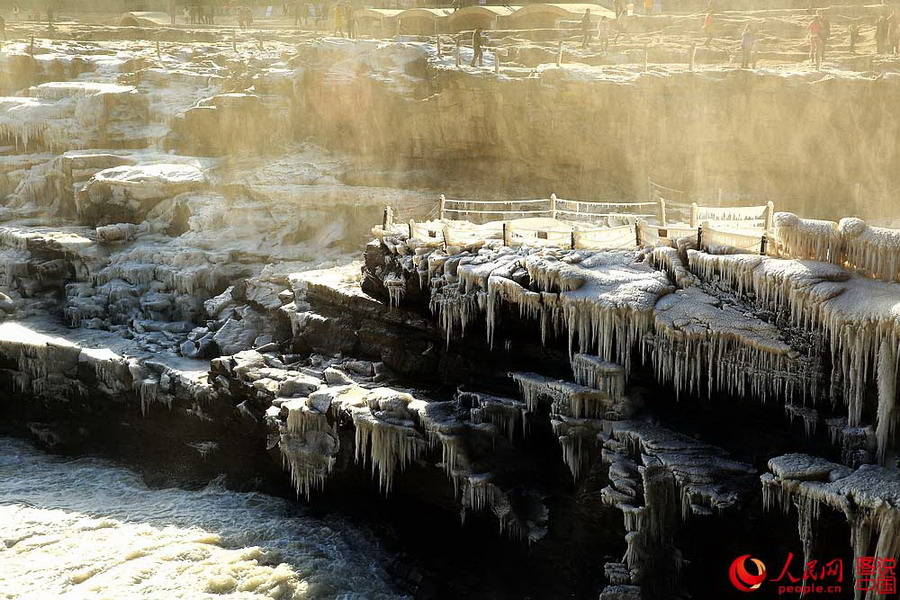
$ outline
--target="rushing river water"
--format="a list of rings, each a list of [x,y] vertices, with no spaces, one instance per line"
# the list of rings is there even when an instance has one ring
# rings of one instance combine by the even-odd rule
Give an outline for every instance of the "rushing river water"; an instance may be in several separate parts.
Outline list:
[[[285,500],[260,494],[231,492],[215,481],[199,492],[176,489],[148,489],[134,471],[95,458],[67,459],[51,456],[22,441],[0,437],[0,599],[35,599],[228,598],[364,599],[398,597],[378,565],[378,551],[365,533],[337,520],[313,518]]]

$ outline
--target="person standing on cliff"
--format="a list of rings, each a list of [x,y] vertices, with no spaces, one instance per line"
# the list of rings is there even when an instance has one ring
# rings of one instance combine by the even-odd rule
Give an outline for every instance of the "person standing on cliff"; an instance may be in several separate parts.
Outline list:
[[[347,26],[348,37],[351,39],[357,39],[357,27],[355,11],[351,3],[349,1],[345,3],[345,11]]]
[[[344,37],[345,13],[342,4],[337,4],[334,9],[334,30],[333,35],[335,38],[339,32],[342,38]]]
[[[824,56],[828,42],[830,41],[831,27],[830,21],[823,10],[819,10],[818,14],[820,18],[821,27],[820,32],[822,57],[824,60]]]
[[[749,22],[743,30],[741,41],[742,55],[742,69],[749,69],[752,55],[755,45],[757,39],[756,34],[755,25]]]
[[[715,28],[713,12],[708,12],[705,17],[702,28],[706,35],[706,40],[703,46],[710,46],[713,40],[714,34],[714,26]]]
[[[880,15],[876,21],[874,38],[875,36],[876,50],[877,55],[885,53],[888,35],[888,23],[885,15]]]
[[[609,47],[610,39],[610,24],[608,18],[602,15],[598,23],[598,39],[602,52],[607,52]]]
[[[818,12],[808,27],[810,39],[810,57],[815,63],[817,69],[821,68],[822,61],[824,58],[824,47],[825,43],[823,18],[821,12]]]
[[[473,57],[470,66],[475,67],[476,59],[479,66],[483,66],[483,31],[480,27],[474,30],[472,39],[473,53]]]
[[[590,32],[590,28],[591,14],[590,9],[586,9],[583,16],[581,23],[582,35],[582,41],[581,48],[587,48],[591,37]]]
[[[897,53],[899,42],[900,44],[900,27],[898,27],[898,20],[896,12],[892,12],[886,19],[887,25],[886,47],[885,51],[893,54]]]
[[[849,26],[849,51],[852,55],[856,53],[856,48],[857,44],[861,41],[861,36],[859,27],[856,23]]]

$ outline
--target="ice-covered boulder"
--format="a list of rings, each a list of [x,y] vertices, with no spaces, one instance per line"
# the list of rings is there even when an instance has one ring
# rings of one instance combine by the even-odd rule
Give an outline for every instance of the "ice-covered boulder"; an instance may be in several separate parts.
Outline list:
[[[122,166],[105,169],[95,174],[76,196],[76,211],[81,220],[93,226],[120,222],[139,222],[161,201],[184,192],[200,189],[207,185],[207,178],[197,166],[178,164],[155,164],[138,166]]]

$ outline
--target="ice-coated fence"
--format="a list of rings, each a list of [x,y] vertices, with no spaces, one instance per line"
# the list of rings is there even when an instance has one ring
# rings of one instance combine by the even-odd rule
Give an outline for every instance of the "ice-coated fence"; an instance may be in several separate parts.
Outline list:
[[[644,247],[662,244],[674,247],[680,238],[695,238],[701,246],[729,252],[766,252],[766,234],[771,232],[774,209],[772,203],[758,206],[726,207],[701,206],[696,203],[683,204],[684,193],[651,183],[652,199],[642,202],[608,202],[562,199],[553,194],[546,198],[499,200],[457,199],[441,195],[437,206],[423,223],[410,220],[406,227],[409,237],[423,244],[449,246],[469,246],[497,239],[509,246],[548,246],[576,249],[607,249]]]
[[[619,226],[633,223],[639,218],[655,220],[663,218],[660,202],[607,202],[561,199],[552,193],[549,198],[535,199],[496,200],[454,199],[441,195],[439,204],[438,217],[442,219],[462,219],[475,222],[483,219],[494,220],[504,220],[512,218],[545,217],[567,221],[583,221],[610,226]]]
[[[701,248],[712,253],[718,253],[722,250],[727,253],[750,253],[767,254],[768,236],[764,233],[749,233],[737,231],[729,231],[717,228],[705,223],[700,231],[699,238]]]
[[[553,198],[541,199],[487,200],[461,199],[450,199],[441,194],[438,215],[439,219],[465,220],[474,222],[483,219],[487,219],[491,221],[530,217],[548,217],[553,218],[552,206]]]
[[[770,253],[783,257],[831,262],[859,272],[867,277],[889,281],[900,282],[900,230],[871,226],[857,218],[846,218],[837,223],[832,221],[805,219],[791,213],[778,213],[774,220],[774,237],[775,247]]]

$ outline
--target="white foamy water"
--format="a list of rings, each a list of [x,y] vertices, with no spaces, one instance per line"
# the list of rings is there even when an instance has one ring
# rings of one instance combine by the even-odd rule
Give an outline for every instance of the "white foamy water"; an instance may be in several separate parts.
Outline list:
[[[363,599],[398,598],[377,565],[377,550],[364,533],[338,521],[313,518],[288,501],[260,494],[230,492],[217,481],[200,491],[149,490],[134,471],[93,458],[66,459],[50,456],[19,440],[0,438],[0,599],[167,599],[171,598],[288,599]]]

